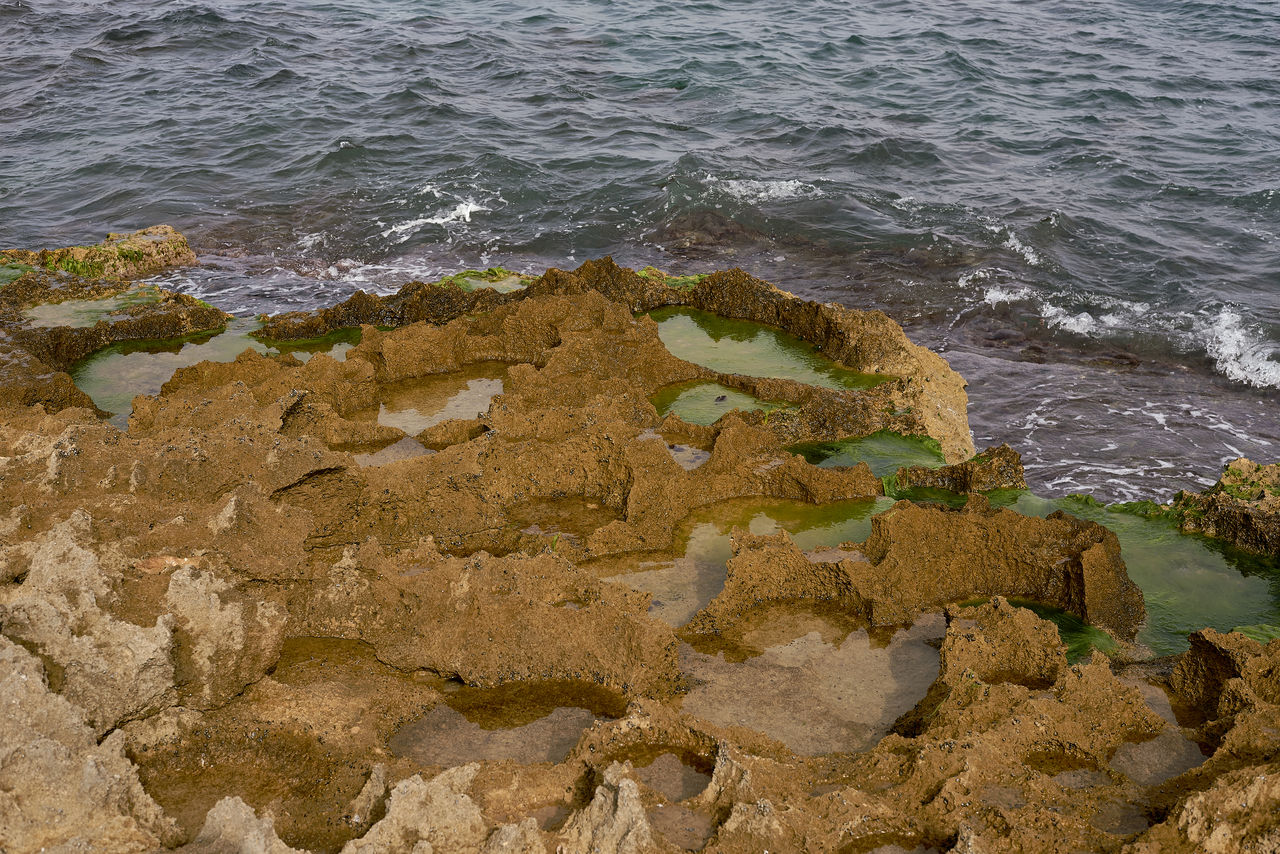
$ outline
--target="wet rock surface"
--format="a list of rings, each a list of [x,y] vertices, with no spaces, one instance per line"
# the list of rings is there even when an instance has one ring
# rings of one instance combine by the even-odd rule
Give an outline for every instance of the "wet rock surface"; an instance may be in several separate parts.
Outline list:
[[[1173,503],[1173,509],[1180,514],[1180,522],[1183,529],[1226,541],[1246,550],[1280,556],[1280,464],[1260,465],[1243,457],[1227,464],[1216,485],[1202,493],[1178,492]]]
[[[987,492],[999,489],[1025,489],[1026,485],[1020,455],[1005,444],[986,450],[964,462],[938,468],[915,466],[900,469],[896,475],[897,487],[904,489],[939,489],[958,494],[977,492]]]
[[[231,315],[191,297],[150,286],[136,286],[128,280],[154,274],[165,269],[195,263],[196,259],[183,236],[167,226],[157,226],[129,234],[111,236],[98,246],[32,251],[8,250],[0,253],[0,261],[23,264],[27,272],[0,285],[0,402],[29,406],[40,403],[51,412],[68,407],[94,407],[88,396],[75,387],[67,373],[75,362],[115,342],[171,338],[224,327]]]
[[[1060,513],[1034,519],[971,497],[962,512],[883,498],[884,483],[865,463],[820,467],[786,448],[893,432],[936,440],[947,463],[917,485],[978,492],[1018,483],[1017,457],[999,448],[974,458],[961,379],[882,315],[806,303],[735,270],[683,283],[603,261],[521,282],[519,290],[415,284],[388,298],[359,295],[331,310],[269,320],[270,336],[300,338],[365,323],[343,358],[254,352],[180,368],[156,394],[135,398],[125,431],[103,421],[58,365],[125,322],[29,328],[21,318],[39,288],[72,287],[81,298],[123,294],[120,283],[26,272],[10,283],[0,445],[0,850],[379,852],[1058,850],[1263,850],[1276,839],[1280,645],[1205,630],[1180,659],[1132,665],[1094,655],[1071,666],[1056,626],[1001,596],[1052,605],[1128,641],[1143,618],[1143,604],[1107,528]],[[671,355],[646,310],[680,305],[790,331],[855,372],[890,378],[866,388],[829,388],[780,377],[729,374]],[[703,426],[654,407],[660,389],[711,381],[787,408],[729,411]],[[776,522],[760,528],[758,506],[696,549],[685,534],[699,512],[770,498]],[[162,315],[192,319],[195,310],[176,297]],[[385,453],[408,441],[421,452]]]

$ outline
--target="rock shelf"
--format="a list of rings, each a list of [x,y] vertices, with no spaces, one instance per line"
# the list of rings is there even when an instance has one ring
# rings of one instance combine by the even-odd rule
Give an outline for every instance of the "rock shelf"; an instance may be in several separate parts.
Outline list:
[[[8,253],[0,315],[0,850],[385,852],[1055,850],[1128,851],[1264,850],[1280,841],[1280,643],[1204,629],[1181,655],[1155,659],[1134,643],[1147,609],[1108,527],[1059,511],[1042,518],[999,507],[998,491],[1024,487],[1016,451],[973,452],[963,379],[882,314],[806,302],[736,270],[680,280],[599,261],[533,278],[492,270],[262,321],[259,345],[222,362],[183,363],[112,425],[66,371],[108,345],[215,330],[229,321],[220,310],[159,289],[145,302],[115,299],[136,286],[112,279],[191,261],[166,230],[82,252]],[[673,356],[649,312],[670,305],[769,326],[810,343],[850,376],[876,374],[877,382],[811,384],[754,367],[738,374]],[[793,448],[904,435],[935,456],[885,476],[855,454],[818,466]],[[704,382],[785,406],[769,411],[730,408],[701,425],[653,405],[662,389]],[[1008,599],[1059,610],[1109,638],[1112,651],[1069,663],[1058,627]],[[1269,473],[1238,469],[1216,492],[1269,508]],[[34,306],[108,298],[93,325],[46,324],[84,311],[29,313]],[[144,241],[167,247],[142,267],[120,268],[101,254]],[[953,493],[954,502],[895,501],[915,490]],[[277,343],[320,339],[302,359]]]

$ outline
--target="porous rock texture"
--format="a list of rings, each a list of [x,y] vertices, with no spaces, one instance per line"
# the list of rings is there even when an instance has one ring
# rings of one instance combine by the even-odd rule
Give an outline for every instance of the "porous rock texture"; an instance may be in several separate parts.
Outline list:
[[[115,342],[166,339],[223,327],[231,315],[189,296],[151,287],[145,297],[118,307],[106,299],[137,289],[129,280],[154,274],[173,267],[193,264],[197,260],[184,237],[170,227],[161,225],[122,235],[112,234],[101,245],[38,251],[8,250],[0,253],[0,263],[19,262],[34,268],[0,287],[0,404],[42,405],[51,412],[70,407],[95,408],[89,397],[76,387],[68,373],[74,363]],[[49,326],[32,322],[24,312],[40,305],[102,300],[101,316],[94,324]]]
[[[763,399],[799,404],[798,411],[779,412],[770,421],[771,429],[791,442],[822,441],[866,435],[883,430],[931,437],[939,442],[947,462],[960,462],[973,456],[974,450],[967,423],[965,383],[941,357],[909,341],[899,326],[878,310],[867,312],[802,300],[738,269],[712,274],[688,288],[669,287],[661,278],[640,276],[607,258],[587,262],[572,272],[552,269],[530,283],[524,291],[501,294],[482,289],[470,291],[413,282],[393,296],[379,297],[359,292],[341,305],[311,313],[296,312],[271,317],[260,334],[275,339],[315,337],[343,327],[399,325],[424,320],[437,324],[541,295],[584,296],[599,294],[633,314],[669,305],[689,306],[732,318],[750,320],[780,328],[816,344],[827,356],[855,371],[888,375],[897,379],[869,390],[833,392],[786,380],[694,373],[682,379],[713,378]]]
[[[735,619],[760,603],[775,600],[839,600],[844,608],[875,625],[908,625],[916,615],[950,603],[999,594],[1055,606],[1131,640],[1146,615],[1140,590],[1127,576],[1115,535],[1101,526],[1058,512],[1043,520],[1007,510],[993,510],[981,496],[974,495],[961,512],[903,501],[872,519],[872,535],[854,551],[840,554],[838,561],[812,561],[794,545],[786,531],[769,537],[738,533],[723,590],[686,628],[689,633],[722,633],[730,629]]]
[[[1180,515],[1182,529],[1227,541],[1243,549],[1270,555],[1280,555],[1280,464],[1260,465],[1243,457],[1227,464],[1217,483],[1202,493],[1178,492],[1172,506]]]
[[[197,259],[184,236],[168,225],[157,225],[129,233],[110,234],[100,244],[34,251],[13,249],[0,251],[0,260],[20,263],[43,269],[78,272],[86,278],[113,280],[135,279],[151,275],[168,268],[195,264]]]
[[[901,489],[926,488],[943,490],[959,494],[978,492],[988,492],[1000,489],[1026,489],[1026,484],[1020,456],[1006,444],[987,449],[964,462],[936,468],[921,466],[904,467],[897,472],[895,478],[897,487]]]
[[[752,496],[815,503],[880,496],[883,486],[866,465],[825,470],[784,449],[791,443],[857,437],[888,429],[936,438],[954,466],[946,485],[978,490],[1009,482],[1014,463],[1002,452],[972,461],[962,380],[882,315],[807,303],[735,270],[678,289],[605,261],[544,275],[513,295],[417,284],[388,299],[359,294],[339,308],[268,322],[278,338],[367,324],[348,358],[242,355],[231,363],[184,367],[153,397],[136,399],[127,432],[105,424],[70,383],[36,371],[11,382],[0,403],[0,850],[416,852],[870,851],[886,845],[954,850],[1184,850],[1271,840],[1275,788],[1257,779],[1275,758],[1276,644],[1203,633],[1169,678],[1186,726],[1161,718],[1127,670],[1100,656],[1068,666],[1054,626],[1004,600],[959,608],[959,600],[1005,595],[1039,600],[1130,638],[1143,610],[1109,531],[1064,515],[1032,520],[972,498],[963,512],[899,502],[875,519],[867,541],[806,554],[787,536],[736,532],[725,589],[685,632],[730,632],[751,610],[780,601],[822,606],[884,633],[928,610],[947,610],[939,676],[919,705],[871,750],[802,757],[761,731],[710,723],[682,709],[681,637],[649,614],[651,596],[599,577],[611,558],[669,558],[678,526],[694,508]],[[671,356],[642,310],[675,303],[772,324],[803,336],[852,369],[897,377],[869,390],[832,391],[783,380],[723,375]],[[563,758],[534,762],[495,758],[444,767],[391,748],[405,728],[469,692],[492,691],[474,730],[537,718],[509,692],[526,689],[547,696],[608,698]],[[407,387],[487,371],[502,388],[476,416],[443,420],[419,432],[417,450],[378,466],[362,456],[415,438],[377,420],[383,402]],[[666,385],[709,379],[793,406],[783,414],[730,412],[708,428],[658,416],[650,397]],[[1214,755],[1170,780],[1154,780],[1126,757],[1191,733]],[[658,756],[676,757],[696,794],[664,786],[651,772]],[[706,462],[687,470],[668,447],[680,440],[705,450]],[[63,352],[43,332],[5,353]],[[553,531],[528,519],[568,519]]]

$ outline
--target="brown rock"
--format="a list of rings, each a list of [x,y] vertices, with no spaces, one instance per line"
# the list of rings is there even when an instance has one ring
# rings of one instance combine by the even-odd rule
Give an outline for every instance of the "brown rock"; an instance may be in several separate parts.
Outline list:
[[[934,488],[962,494],[1000,489],[1026,489],[1020,455],[1006,444],[988,449],[964,462],[938,468],[915,466],[899,469],[896,475],[897,486],[902,489],[921,488]]]
[[[112,736],[98,745],[94,731],[86,724],[77,708],[48,689],[40,662],[25,650],[0,635],[0,847],[15,854],[45,850],[107,850],[125,852],[145,852],[176,841],[176,829],[140,785],[136,770],[123,754],[121,740]]]
[[[172,573],[164,604],[175,616],[177,678],[187,705],[196,708],[208,708],[219,705],[262,677],[278,661],[287,615],[275,603],[256,602],[235,590],[230,582],[189,566],[185,566]]]
[[[1280,641],[1265,645],[1237,632],[1224,634],[1211,629],[1204,629],[1189,636],[1190,649],[1182,655],[1170,678],[1171,687],[1187,706],[1198,710],[1208,719],[1233,716],[1262,702],[1280,706]]]
[[[1265,554],[1280,555],[1280,464],[1260,465],[1244,458],[1229,462],[1216,485],[1201,494],[1179,492],[1174,498],[1173,509],[1181,513],[1181,529],[1224,540],[1244,549]]]
[[[1024,516],[1009,510],[993,510],[981,496],[972,496],[963,512],[902,502],[873,519],[871,535],[861,549],[871,563],[862,571],[855,564],[858,597],[871,604],[871,620],[878,624],[901,624],[924,607],[995,595],[1028,599],[1058,607],[1128,639],[1134,637],[1146,614],[1140,589],[1126,575],[1116,535],[1099,525],[1057,511],[1045,519]]]
[[[149,276],[168,268],[196,264],[196,257],[183,236],[169,225],[157,225],[131,233],[109,234],[101,244],[41,251],[7,250],[0,253],[0,257],[50,270],[62,270],[88,278],[131,279]]]

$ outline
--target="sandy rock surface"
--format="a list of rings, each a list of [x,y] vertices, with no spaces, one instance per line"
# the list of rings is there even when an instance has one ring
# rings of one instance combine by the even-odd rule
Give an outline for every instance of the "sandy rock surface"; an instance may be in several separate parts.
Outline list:
[[[792,444],[898,432],[937,440],[949,466],[898,472],[897,485],[977,492],[1020,484],[1021,464],[1008,448],[973,455],[962,378],[882,315],[805,302],[735,270],[678,288],[601,260],[571,272],[553,270],[511,293],[416,283],[389,298],[358,294],[336,308],[270,319],[269,335],[294,338],[365,325],[347,357],[254,354],[181,368],[155,396],[135,399],[127,431],[105,424],[64,372],[66,358],[127,332],[134,316],[96,325],[98,339],[14,319],[57,286],[108,294],[118,284],[27,274],[7,297],[0,360],[0,850],[421,852],[876,851],[1245,851],[1275,848],[1280,717],[1280,645],[1204,630],[1177,661],[1127,663],[1101,655],[1070,664],[1055,626],[1003,597],[1056,606],[1127,641],[1144,619],[1144,603],[1107,528],[1057,512],[1045,520],[993,508],[978,494],[961,510],[883,499],[884,483],[866,466],[822,468],[787,450]],[[865,539],[804,550],[790,533],[729,532],[722,589],[680,627],[654,617],[652,595],[626,585],[627,571],[675,558],[689,514],[733,500],[777,499],[802,508],[881,498]],[[790,330],[853,370],[892,375],[871,389],[828,389],[785,380],[724,374],[671,355],[644,309],[680,304]],[[709,426],[659,416],[651,398],[664,387],[708,379],[790,408],[727,414]],[[528,725],[548,746],[535,759],[515,752],[507,734]],[[155,316],[198,325],[197,306],[163,298]],[[153,232],[154,263],[188,263],[163,232]]]

